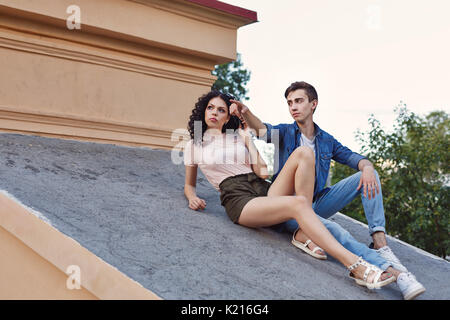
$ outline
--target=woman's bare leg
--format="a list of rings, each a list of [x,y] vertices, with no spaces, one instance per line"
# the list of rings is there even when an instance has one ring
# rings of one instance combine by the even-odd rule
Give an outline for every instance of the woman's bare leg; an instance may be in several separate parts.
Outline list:
[[[269,189],[268,194],[269,197],[273,196],[292,195],[302,195],[312,204],[314,190],[315,174],[315,163],[314,152],[309,147],[301,146],[292,153],[278,175],[276,180],[272,184]]]
[[[302,196],[279,196],[275,197],[259,197],[251,200],[245,206],[238,221],[239,225],[256,228],[259,227],[265,227],[284,222],[290,219],[296,219],[300,227],[310,236],[313,241],[346,266],[353,264],[358,257],[340,245],[318,218],[306,198]]]
[[[343,247],[333,236],[323,224],[316,215],[305,196],[278,196],[276,197],[260,197],[250,200],[244,207],[238,222],[241,225],[254,228],[270,226],[276,224],[284,222],[290,219],[296,219],[299,225],[311,238],[316,243],[347,267],[351,265],[356,261],[358,257]],[[361,278],[366,267],[360,266],[353,271],[356,277]]]
[[[313,150],[308,147],[301,146],[292,153],[278,175],[276,180],[272,184],[269,189],[268,194],[269,197],[295,194],[305,196],[310,204],[312,205],[315,177],[315,159]],[[311,238],[302,227],[295,235],[296,240],[304,243]],[[312,251],[317,246],[313,241],[308,246]],[[325,255],[323,251],[319,249],[318,254]]]

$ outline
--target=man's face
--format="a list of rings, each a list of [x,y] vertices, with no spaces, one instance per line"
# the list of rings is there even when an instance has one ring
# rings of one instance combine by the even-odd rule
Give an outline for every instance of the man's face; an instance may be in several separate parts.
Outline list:
[[[317,105],[317,100],[310,101],[304,89],[298,89],[289,93],[287,97],[287,101],[289,108],[290,113],[294,120],[300,123],[305,123],[309,117],[312,121],[312,116],[313,112]]]

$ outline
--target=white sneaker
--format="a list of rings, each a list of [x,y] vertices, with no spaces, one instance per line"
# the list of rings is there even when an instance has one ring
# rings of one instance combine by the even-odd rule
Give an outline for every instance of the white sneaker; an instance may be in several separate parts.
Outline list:
[[[393,268],[398,270],[402,272],[408,272],[407,267],[403,266],[399,259],[398,259],[390,248],[389,246],[385,246],[381,248],[376,250],[377,253],[388,262],[392,264]]]
[[[418,282],[413,274],[409,272],[405,272],[407,273],[402,273],[398,276],[397,281],[397,283],[403,295],[405,300],[409,300],[413,299],[419,295],[426,291],[422,284]]]

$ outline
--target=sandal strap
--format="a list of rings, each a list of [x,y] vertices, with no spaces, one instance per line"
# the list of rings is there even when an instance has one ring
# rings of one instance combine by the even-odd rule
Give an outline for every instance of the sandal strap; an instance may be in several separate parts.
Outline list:
[[[363,279],[366,283],[367,281],[367,279],[370,273],[371,272],[376,270],[373,270],[371,266],[365,264],[366,269],[365,270],[363,277]]]
[[[382,270],[378,267],[365,261],[362,257],[359,257],[357,261],[352,265],[346,268],[350,271],[350,272],[360,265],[362,265],[366,267],[363,277],[363,281],[366,282],[371,272],[375,272],[375,274],[372,281],[371,280],[371,284],[375,285],[378,284],[382,274],[384,271]]]
[[[361,265],[362,265],[366,267],[363,278],[364,281],[367,282],[368,276],[369,276],[371,272],[375,272],[375,275],[371,283],[374,284],[378,283],[379,280],[383,271],[376,266],[369,263],[364,260],[363,259]]]
[[[295,240],[295,237],[297,233],[300,229],[301,228],[298,228],[294,231],[292,239]]]
[[[373,266],[372,270],[376,272],[375,276],[374,277],[372,283],[374,284],[378,283],[380,278],[381,278],[381,276],[384,271],[375,266]]]
[[[317,251],[322,250],[320,251],[324,251],[321,247],[317,246],[311,251],[314,253]]]
[[[351,271],[358,267],[360,265],[364,263],[364,261],[361,256],[359,256],[357,261],[353,264],[347,267],[348,271]]]

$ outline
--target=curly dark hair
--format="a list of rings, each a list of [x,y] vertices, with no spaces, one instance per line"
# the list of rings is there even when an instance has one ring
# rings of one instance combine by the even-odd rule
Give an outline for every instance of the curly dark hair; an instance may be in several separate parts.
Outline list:
[[[228,108],[231,104],[230,100],[236,99],[233,96],[223,93],[217,90],[213,90],[201,96],[198,100],[190,116],[187,128],[189,132],[191,137],[195,143],[199,143],[203,141],[203,135],[207,129],[207,125],[205,121],[205,111],[209,101],[216,97],[220,97],[226,104]],[[225,133],[227,129],[231,129],[236,130],[241,126],[241,122],[238,117],[232,115],[229,121],[222,128],[222,132]],[[197,136],[194,136],[194,121],[202,121],[202,132],[201,137]],[[228,109],[228,115],[229,113],[229,108]]]

